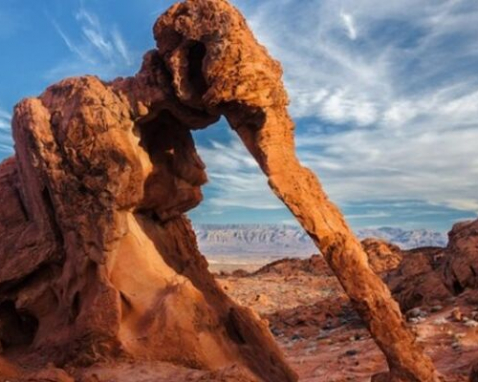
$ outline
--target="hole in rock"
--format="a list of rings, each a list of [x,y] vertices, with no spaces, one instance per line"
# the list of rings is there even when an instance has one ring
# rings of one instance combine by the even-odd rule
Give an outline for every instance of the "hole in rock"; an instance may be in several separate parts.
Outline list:
[[[203,75],[202,68],[203,60],[206,54],[206,48],[203,43],[197,41],[192,43],[188,53],[188,75],[189,81],[195,91],[195,93],[201,96],[206,92],[207,88],[207,84],[205,79]]]
[[[282,239],[288,235],[292,236],[299,231],[293,233],[281,224],[281,220],[294,221],[294,217],[281,203],[269,188],[267,178],[261,171],[259,166],[244,144],[230,127],[226,118],[222,118],[218,123],[205,129],[193,131],[194,142],[199,155],[204,162],[209,181],[201,187],[204,199],[198,207],[188,212],[188,216],[193,222],[198,238],[199,248],[209,261],[209,270],[214,273],[251,272],[272,261],[292,255],[308,256],[307,252],[299,251]],[[257,125],[263,121],[260,113],[252,110],[241,119],[245,127],[251,130],[257,130]],[[239,112],[238,106],[232,103],[226,106],[229,111]]]
[[[455,295],[458,295],[464,292],[464,288],[465,289],[458,280],[454,279],[456,280],[453,283],[453,290]]]
[[[38,328],[38,320],[33,316],[27,313],[16,309],[14,302],[10,301],[7,301],[0,304],[0,338],[1,344],[4,349],[8,349],[13,347],[31,344],[33,341]]]

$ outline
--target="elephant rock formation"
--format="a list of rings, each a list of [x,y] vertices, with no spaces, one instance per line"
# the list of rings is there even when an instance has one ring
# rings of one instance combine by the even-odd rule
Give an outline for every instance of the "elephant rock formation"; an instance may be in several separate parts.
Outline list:
[[[196,152],[191,130],[206,128],[224,115],[268,177],[271,188],[298,219],[320,249],[385,355],[390,367],[389,381],[436,381],[435,369],[406,327],[398,307],[380,278],[369,268],[367,256],[336,207],[328,199],[314,174],[302,167],[295,156],[293,124],[286,110],[288,99],[281,80],[281,68],[256,41],[240,13],[225,0],[187,0],[172,6],[153,26],[158,48],[147,53],[137,75],[106,83],[93,76],[66,79],[50,87],[38,97],[22,100],[15,108],[13,127],[16,154],[0,165],[0,231],[3,239],[0,248],[0,338],[5,357],[40,367],[49,361],[58,366],[87,365],[115,358],[158,360],[198,369],[213,370],[239,365],[260,380],[277,382],[297,380],[266,326],[251,310],[237,306],[217,286],[197,248],[194,232],[185,213],[202,201],[200,186],[207,181],[205,167]]]

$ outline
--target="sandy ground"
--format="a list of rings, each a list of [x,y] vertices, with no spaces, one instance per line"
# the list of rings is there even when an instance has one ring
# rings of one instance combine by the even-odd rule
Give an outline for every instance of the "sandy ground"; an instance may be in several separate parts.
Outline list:
[[[209,266],[209,270],[213,273],[231,273],[237,270],[243,270],[251,273],[256,271],[267,264],[282,259],[283,257],[275,255],[259,254],[261,255],[244,255],[240,256],[224,255],[207,255]],[[307,258],[303,256],[301,257],[294,257],[297,258]]]

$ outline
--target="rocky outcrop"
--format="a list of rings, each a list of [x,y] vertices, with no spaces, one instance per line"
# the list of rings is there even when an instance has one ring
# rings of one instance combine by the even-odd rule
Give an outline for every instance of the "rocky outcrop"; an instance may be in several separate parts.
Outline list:
[[[446,249],[447,256],[445,258],[446,262],[444,266],[445,282],[449,290],[456,294],[460,293],[467,288],[478,288],[478,220],[457,223],[449,233],[449,243]]]
[[[13,125],[17,155],[0,166],[1,197],[5,206],[0,217],[2,234],[0,284],[0,339],[6,355],[22,351],[59,364],[85,365],[118,356],[136,359],[158,359],[197,368],[218,369],[239,363],[265,380],[295,380],[295,375],[288,367],[266,327],[251,311],[239,307],[223,294],[207,270],[207,263],[198,251],[191,225],[183,213],[201,201],[200,185],[207,180],[204,167],[197,156],[187,123],[178,121],[167,111],[158,112],[158,120],[150,110],[146,121],[136,114],[132,91],[126,97],[122,87],[138,86],[147,91],[141,82],[144,78],[162,73],[147,56],[142,72],[135,78],[108,85],[93,77],[69,79],[51,87],[38,98],[24,100],[16,107]],[[146,96],[157,102],[164,96],[161,86]],[[184,111],[187,120],[194,114]]]
[[[296,276],[302,274],[309,274],[317,276],[331,276],[332,272],[321,255],[314,255],[306,259],[282,259],[271,263],[264,266],[251,275],[277,275],[287,277]]]
[[[390,271],[398,267],[398,266],[402,260],[402,253],[400,248],[383,240],[369,238],[362,240],[361,244],[368,257],[368,261],[370,266],[375,273],[379,274]]]
[[[16,107],[13,121],[16,155],[0,167],[2,200],[7,207],[0,215],[2,237],[0,287],[1,340],[6,357],[21,353],[39,363],[52,361],[57,365],[87,365],[117,357],[166,361],[193,368],[215,370],[237,364],[264,381],[294,381],[297,375],[289,368],[263,321],[259,320],[252,312],[233,303],[216,284],[198,250],[191,224],[183,214],[201,201],[200,186],[208,179],[194,147],[191,130],[207,127],[224,115],[267,175],[271,187],[295,215],[322,253],[389,362],[391,381],[435,381],[434,368],[405,325],[399,309],[382,280],[369,268],[367,255],[337,209],[327,197],[314,174],[300,165],[294,153],[293,124],[287,113],[287,96],[282,84],[280,67],[257,42],[239,12],[225,0],[189,0],[172,6],[153,26],[158,48],[148,53],[138,75],[105,83],[94,77],[70,78],[50,87],[40,97],[23,100]]]
[[[431,247],[429,248],[421,248],[404,252],[402,261],[398,268],[391,271],[385,278],[386,281],[395,298],[399,303],[402,310],[405,312],[415,307],[427,305],[430,306],[443,304],[452,294],[446,287],[440,271],[441,260],[444,254],[443,249]]]
[[[387,275],[385,279],[395,297],[404,311],[418,306],[427,305],[444,304],[454,296],[458,296],[468,289],[476,289],[478,285],[477,271],[478,257],[478,220],[455,224],[449,234],[449,242],[446,248],[433,247],[417,249],[403,252],[403,260],[398,267]]]
[[[241,275],[238,271],[237,276],[242,277],[262,275],[277,275],[286,277],[297,276],[303,274],[308,274],[321,277],[324,277],[333,275],[324,258],[320,255],[313,255],[309,258],[302,259],[298,258],[286,258],[267,264],[251,274],[245,272]],[[371,268],[375,273],[384,275],[398,267],[403,260],[402,252],[398,246],[389,243],[383,240],[369,238],[362,240],[361,244],[368,257],[368,261]]]

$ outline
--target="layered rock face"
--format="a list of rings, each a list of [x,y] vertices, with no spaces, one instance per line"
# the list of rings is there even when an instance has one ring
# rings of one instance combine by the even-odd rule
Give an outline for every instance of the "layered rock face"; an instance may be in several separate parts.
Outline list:
[[[189,0],[175,5],[159,18],[153,30],[158,48],[148,53],[137,76],[105,83],[94,77],[70,78],[48,88],[41,96],[20,102],[15,109],[13,128],[17,154],[0,166],[1,199],[0,228],[3,241],[0,247],[0,338],[5,355],[40,367],[49,360],[58,365],[87,365],[117,357],[166,361],[193,368],[215,370],[237,364],[260,380],[278,382],[298,379],[288,366],[264,323],[248,310],[237,306],[218,288],[198,250],[191,224],[183,214],[201,201],[200,186],[208,180],[203,165],[194,148],[191,130],[207,127],[224,115],[267,175],[271,187],[296,216],[323,254],[388,360],[391,381],[433,381],[437,378],[431,363],[404,324],[400,311],[381,279],[369,268],[367,255],[346,224],[339,210],[328,200],[316,177],[299,163],[294,153],[293,124],[287,113],[287,96],[282,84],[280,65],[257,43],[240,13],[225,0]]]
[[[445,278],[447,287],[455,293],[460,293],[467,288],[478,288],[478,220],[457,223],[449,233],[449,243],[446,249],[446,263],[444,267]]]
[[[456,224],[449,233],[449,242],[446,248],[434,247],[427,247],[403,252],[403,260],[398,267],[391,272],[385,279],[402,309],[407,310],[420,305],[427,305],[442,304],[450,298],[459,295],[467,289],[476,289],[478,285],[478,220]]]

